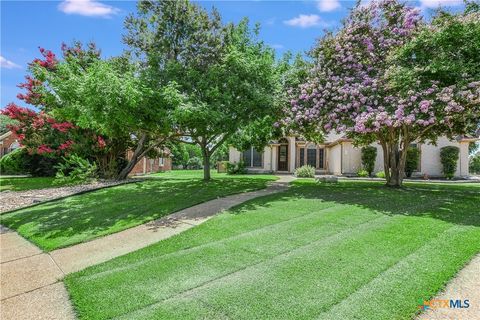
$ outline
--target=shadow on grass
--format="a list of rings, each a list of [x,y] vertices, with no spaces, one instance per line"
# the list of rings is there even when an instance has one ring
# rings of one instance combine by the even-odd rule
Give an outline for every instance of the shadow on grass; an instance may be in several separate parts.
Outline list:
[[[375,211],[383,214],[427,217],[442,220],[450,223],[462,225],[480,226],[480,187],[469,185],[450,185],[411,183],[402,188],[388,188],[381,182],[356,182],[352,181],[328,184],[316,183],[312,181],[299,181],[293,183],[289,190],[283,193],[277,194],[255,199],[232,209],[231,213],[241,215],[242,211],[269,206],[274,201],[284,201],[294,199],[314,199],[359,207]]]
[[[12,229],[19,230],[22,235],[36,242],[39,238],[47,242],[60,238],[67,239],[67,245],[84,241],[100,235],[109,234],[156,219],[185,208],[206,201],[231,194],[260,189],[266,186],[268,180],[250,179],[233,179],[214,179],[208,182],[197,179],[154,179],[142,182],[118,186],[55,201],[17,211],[0,216],[0,223]],[[65,246],[61,243],[52,247]],[[75,237],[75,240],[68,239],[70,237]]]

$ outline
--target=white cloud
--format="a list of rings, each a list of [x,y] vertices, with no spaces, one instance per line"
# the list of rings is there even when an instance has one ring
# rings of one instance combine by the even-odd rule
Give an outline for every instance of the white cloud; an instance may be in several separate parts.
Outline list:
[[[317,8],[322,12],[328,12],[333,11],[341,7],[340,0],[318,0],[317,3]]]
[[[270,46],[275,49],[282,49],[285,47],[281,44],[271,44]]]
[[[8,60],[2,56],[0,56],[0,64],[1,68],[12,69],[17,68],[21,68],[21,67],[13,62]]]
[[[98,2],[94,0],[65,0],[58,5],[59,10],[67,14],[76,14],[85,16],[98,17],[110,17],[115,14],[117,14],[120,10],[117,8]]]
[[[320,16],[314,14],[308,15],[301,14],[297,17],[293,18],[289,20],[285,20],[284,22],[286,25],[298,27],[305,28],[316,26],[327,26],[328,24],[323,21],[320,17]]]
[[[457,6],[463,4],[463,0],[420,0],[421,7],[428,8],[436,8],[440,6],[446,7],[447,6]]]

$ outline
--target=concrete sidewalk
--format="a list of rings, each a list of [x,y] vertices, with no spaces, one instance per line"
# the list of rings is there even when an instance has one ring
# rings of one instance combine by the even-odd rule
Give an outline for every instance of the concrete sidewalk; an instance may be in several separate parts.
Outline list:
[[[1,302],[0,319],[4,320],[15,319],[60,319],[64,320],[75,319],[74,312],[69,300],[68,294],[61,280],[65,275],[128,253],[142,248],[182,232],[202,223],[222,211],[252,199],[286,190],[290,181],[295,179],[291,176],[282,176],[265,189],[233,195],[213,200],[179,211],[161,219],[87,242],[48,253],[44,253],[38,248],[14,232],[5,228],[0,229],[0,251],[1,285],[0,296]]]
[[[48,254],[44,253],[38,248],[14,232],[2,227],[0,231],[0,275],[0,297],[1,301],[0,316],[1,320],[12,319],[75,319],[73,311],[69,301],[68,294],[61,280],[64,274]]]

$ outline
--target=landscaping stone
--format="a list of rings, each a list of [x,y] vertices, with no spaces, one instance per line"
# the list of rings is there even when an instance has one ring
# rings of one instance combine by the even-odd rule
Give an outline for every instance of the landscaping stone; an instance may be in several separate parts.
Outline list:
[[[133,180],[128,180],[124,181],[99,181],[92,183],[73,186],[67,186],[52,188],[22,191],[4,191],[0,193],[2,200],[0,203],[0,213],[1,213],[25,207],[42,202],[72,195],[83,192],[126,183],[130,183]],[[137,178],[133,181],[139,181]]]

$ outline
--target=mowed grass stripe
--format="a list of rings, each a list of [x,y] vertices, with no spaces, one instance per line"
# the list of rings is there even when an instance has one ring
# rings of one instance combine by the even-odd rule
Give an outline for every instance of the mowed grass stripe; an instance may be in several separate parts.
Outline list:
[[[232,239],[223,243],[213,243],[194,252],[186,252],[182,251],[177,254],[149,261],[139,266],[129,268],[100,277],[95,277],[94,270],[88,270],[66,277],[66,283],[71,289],[72,296],[79,296],[90,301],[86,304],[99,304],[107,306],[111,303],[118,303],[124,307],[133,310],[147,301],[151,303],[191,289],[213,280],[261,262],[310,242],[334,235],[348,229],[355,228],[360,224],[370,223],[374,219],[379,218],[390,219],[382,215],[366,214],[353,215],[354,208],[346,205],[344,214],[341,210],[332,211],[329,215],[320,212],[319,216],[315,219],[311,217],[291,224],[285,224],[272,229],[267,233],[260,233],[245,239]],[[298,229],[296,242],[286,236],[286,231]],[[260,247],[262,242],[267,247],[260,251],[246,250],[245,247]],[[85,278],[86,272],[91,272],[95,278]],[[143,291],[148,291],[147,296],[143,295]],[[82,290],[77,292],[79,286]],[[115,308],[114,312],[120,311]],[[137,299],[131,297],[142,297]]]
[[[214,309],[235,319],[310,319],[321,311],[336,303],[420,247],[429,239],[433,239],[451,226],[442,222],[435,228],[427,228],[431,222],[420,218],[412,219],[406,222],[404,217],[389,217],[380,218],[350,230],[346,230],[323,241],[313,242],[261,263],[209,283],[208,284],[139,311],[117,318],[122,319],[132,318],[144,319],[175,318],[162,305],[178,305],[178,297],[185,303],[185,298],[190,298],[194,305],[198,304],[195,300],[203,301]],[[379,240],[388,235],[388,241]],[[423,236],[423,241],[418,238],[419,234]],[[343,282],[348,277],[348,283]]]
[[[120,263],[123,257],[118,258],[118,267],[105,270],[97,271],[93,274],[91,270],[82,271],[78,273],[78,277],[82,277],[86,280],[91,280],[107,276],[109,274],[126,270],[132,270],[153,263],[162,263],[162,260],[170,258],[177,258],[209,247],[220,246],[228,246],[228,244],[239,240],[248,241],[254,236],[255,240],[269,235],[274,236],[282,232],[288,232],[292,228],[304,226],[313,228],[312,223],[323,223],[327,224],[332,223],[339,224],[341,223],[351,225],[357,221],[362,222],[373,219],[376,215],[359,215],[353,220],[351,214],[354,209],[345,206],[345,210],[330,204],[325,203],[325,208],[320,209],[310,213],[266,225],[240,233],[234,233],[234,235],[192,246],[174,251],[165,252],[160,244],[154,244],[157,254],[140,260],[135,260],[128,264],[123,261]],[[260,254],[259,246],[256,243],[251,252]],[[208,232],[203,232],[203,234],[211,234],[221,230],[208,228]],[[287,239],[292,243],[295,236],[300,236],[296,234]],[[103,266],[99,265],[97,270]],[[158,254],[159,249],[162,251]]]
[[[450,279],[465,263],[464,256],[472,257],[480,251],[480,241],[469,241],[474,237],[480,240],[480,228],[470,228],[466,231],[463,227],[454,226],[409,255],[340,302],[325,312],[321,314],[316,318],[323,320],[337,319],[341,320],[348,319],[392,319],[392,314],[398,315],[394,319],[411,319],[411,315],[419,311],[415,303],[420,299],[428,300],[444,287],[446,281],[441,279]],[[451,297],[455,299],[459,297]]]

